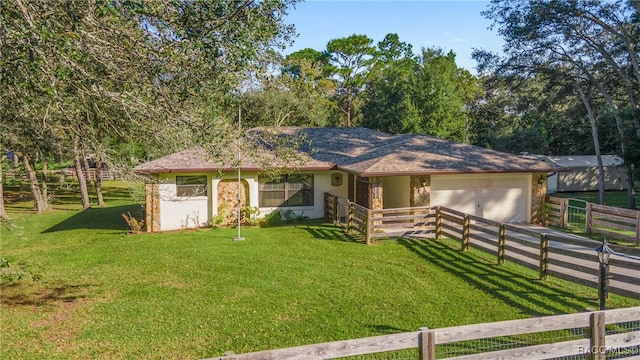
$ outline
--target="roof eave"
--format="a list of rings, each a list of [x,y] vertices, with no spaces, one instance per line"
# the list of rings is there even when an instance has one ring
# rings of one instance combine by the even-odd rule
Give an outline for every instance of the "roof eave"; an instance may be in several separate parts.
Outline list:
[[[223,168],[164,168],[142,169],[134,170],[134,173],[139,174],[157,174],[180,173],[188,173],[231,172],[237,172],[237,168],[227,167]],[[335,163],[330,165],[324,166],[293,167],[297,170],[302,171],[324,171],[336,169]],[[239,171],[250,172],[259,172],[265,169],[264,168],[256,167],[241,167]]]
[[[497,174],[520,173],[562,172],[572,171],[570,169],[566,170],[566,169],[561,170],[557,169],[512,169],[508,170],[496,169],[491,170],[436,170],[414,171],[386,172],[363,172],[358,174],[362,177],[385,176],[409,176],[416,175],[414,176],[427,175],[449,175],[472,174]]]

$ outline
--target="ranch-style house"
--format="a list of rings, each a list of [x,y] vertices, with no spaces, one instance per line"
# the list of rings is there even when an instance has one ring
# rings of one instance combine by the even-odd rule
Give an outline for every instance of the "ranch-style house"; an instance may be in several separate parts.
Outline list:
[[[291,170],[274,176],[265,174],[263,166],[249,154],[240,151],[240,204],[258,208],[262,216],[274,211],[290,210],[311,218],[322,218],[324,214],[324,193],[330,193],[371,209],[382,209],[421,206],[444,206],[470,214],[502,222],[530,222],[535,220],[535,212],[546,194],[547,174],[565,170],[555,164],[530,157],[514,155],[424,135],[394,135],[364,128],[324,128],[281,127],[269,129],[278,132],[280,138],[302,139],[294,164],[280,164]],[[146,222],[148,231],[172,230],[205,225],[219,211],[235,212],[238,205],[238,187],[237,163],[213,161],[203,149],[189,149],[139,165],[135,169],[136,173],[148,175],[150,180],[146,187]],[[265,130],[256,128],[248,131],[259,132]],[[230,154],[238,150],[229,147]],[[275,165],[279,159],[272,156]]]

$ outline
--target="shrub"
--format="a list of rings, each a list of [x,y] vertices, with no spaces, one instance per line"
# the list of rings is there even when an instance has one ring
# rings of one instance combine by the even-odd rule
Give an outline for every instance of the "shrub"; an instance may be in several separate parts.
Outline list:
[[[211,217],[209,221],[209,225],[213,228],[219,228],[226,225],[230,214],[229,213],[226,205],[222,203],[218,208],[217,214]]]
[[[133,216],[129,213],[124,214],[123,212],[122,216],[129,227],[131,233],[138,233],[142,232],[144,225],[144,220],[141,219],[139,220]]]
[[[260,223],[260,219],[258,217],[260,213],[260,211],[258,207],[257,207],[246,206],[241,209],[241,220],[243,224],[250,226],[257,225]]]
[[[264,220],[264,224],[273,226],[291,223],[299,223],[309,218],[303,214],[304,212],[297,213],[294,211],[289,209],[280,211],[276,210],[267,215]]]
[[[280,212],[281,211],[275,210],[265,216],[264,223],[265,225],[274,226],[280,225],[284,223],[283,219]]]

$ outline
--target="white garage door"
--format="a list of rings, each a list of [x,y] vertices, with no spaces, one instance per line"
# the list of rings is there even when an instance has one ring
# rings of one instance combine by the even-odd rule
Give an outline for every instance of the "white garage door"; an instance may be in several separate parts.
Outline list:
[[[530,202],[530,175],[457,175],[437,176],[433,175],[431,182],[431,205],[447,207],[470,214],[502,222],[529,222],[528,210]]]

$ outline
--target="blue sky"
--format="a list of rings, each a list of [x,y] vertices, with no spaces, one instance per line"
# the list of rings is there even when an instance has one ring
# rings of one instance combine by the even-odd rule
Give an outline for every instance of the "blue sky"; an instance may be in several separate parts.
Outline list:
[[[470,57],[474,48],[483,49],[500,52],[503,42],[496,32],[488,29],[491,23],[479,13],[489,5],[489,0],[416,0],[412,1],[356,0],[343,1],[335,0],[306,0],[291,9],[285,21],[295,25],[298,35],[293,46],[286,50],[285,54],[308,47],[318,50],[324,50],[328,41],[335,38],[346,37],[353,34],[363,34],[373,39],[376,45],[387,33],[397,33],[401,41],[412,44],[416,53],[423,47],[438,47],[446,51],[453,50],[456,55],[457,65],[475,73],[475,61]]]

